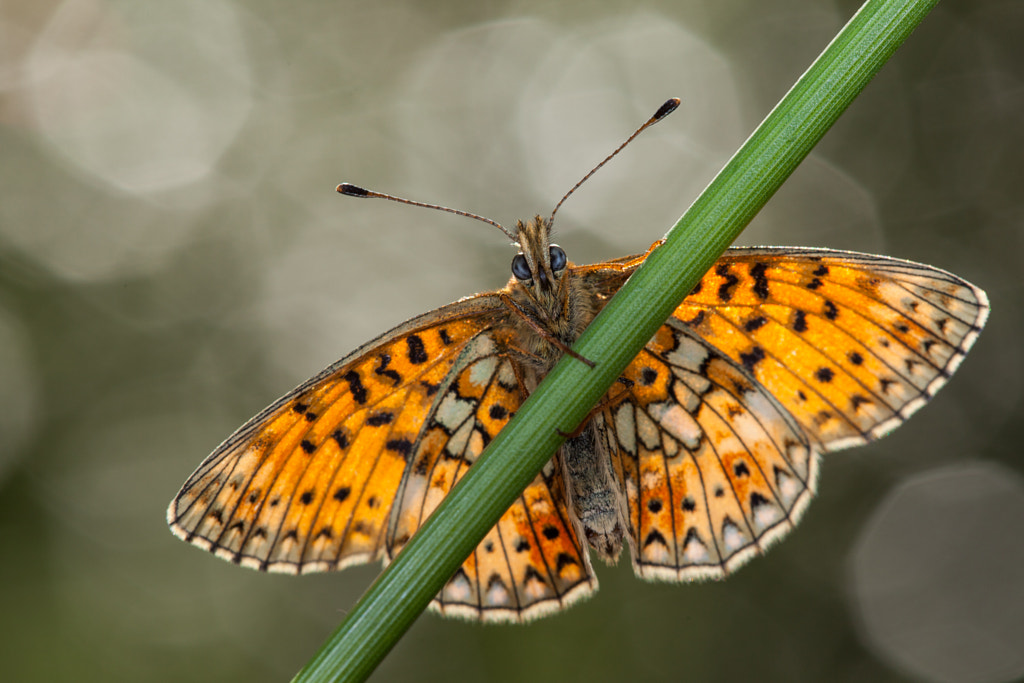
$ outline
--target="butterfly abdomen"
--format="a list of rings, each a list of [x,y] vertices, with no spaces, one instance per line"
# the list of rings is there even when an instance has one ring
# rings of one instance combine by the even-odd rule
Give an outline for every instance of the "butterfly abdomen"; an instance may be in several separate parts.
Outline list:
[[[605,562],[613,563],[617,561],[628,526],[625,498],[612,469],[611,457],[604,447],[604,440],[597,434],[595,425],[591,422],[577,435],[566,440],[558,454],[569,507],[578,526],[577,531]]]

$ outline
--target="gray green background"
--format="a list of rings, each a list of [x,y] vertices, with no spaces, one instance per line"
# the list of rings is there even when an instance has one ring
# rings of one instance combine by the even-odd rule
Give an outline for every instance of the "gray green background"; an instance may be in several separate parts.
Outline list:
[[[0,4],[0,676],[13,681],[281,681],[297,672],[378,573],[376,566],[300,578],[256,573],[231,565],[173,539],[164,522],[164,508],[193,468],[238,425],[276,397],[364,341],[417,313],[506,282],[512,250],[498,230],[456,216],[336,196],[341,180],[480,213],[505,223],[548,211],[567,189],[670,96],[682,97],[681,108],[599,173],[559,213],[556,238],[577,263],[641,252],[665,231],[850,16],[857,3],[810,0],[647,2],[312,2],[24,0]],[[988,327],[952,382],[907,425],[877,444],[826,458],[817,499],[791,537],[723,583],[666,586],[633,579],[627,562],[597,569],[602,588],[592,599],[530,626],[480,626],[424,615],[377,671],[378,681],[1008,681],[1024,675],[1024,557],[1022,235],[1024,136],[1024,5],[1014,0],[947,0],[931,15],[743,235],[741,243],[833,247],[889,254],[946,268],[987,289],[994,308]]]

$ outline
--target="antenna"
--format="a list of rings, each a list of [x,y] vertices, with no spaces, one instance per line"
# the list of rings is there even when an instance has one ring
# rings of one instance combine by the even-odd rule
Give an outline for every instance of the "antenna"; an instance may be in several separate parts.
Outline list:
[[[680,98],[671,98],[661,105],[654,115],[650,118],[634,132],[618,147],[571,188],[556,205],[549,218],[549,223],[553,222],[555,214],[566,200],[571,195],[596,172],[621,151],[635,138],[642,132],[674,111],[680,104]]]
[[[367,198],[379,198],[419,207],[438,210],[475,219],[497,227],[514,242],[518,240],[517,236],[497,222],[479,215],[460,210],[438,205],[414,201],[387,194],[365,189],[361,187],[347,183],[342,183],[335,188],[338,193],[349,196]]]
[[[380,198],[414,206],[442,211],[478,220],[496,227],[509,237],[515,244],[518,240],[518,236],[497,222],[482,216],[468,212],[439,205],[420,202],[366,189],[349,183],[342,183],[336,187],[337,192],[344,195],[363,198]],[[680,104],[680,98],[671,98],[659,107],[655,114],[642,125],[610,154],[589,172],[566,193],[556,205],[550,215],[548,223],[552,223],[556,213],[564,202],[585,182],[595,173],[622,150],[643,131],[659,121],[675,110]]]

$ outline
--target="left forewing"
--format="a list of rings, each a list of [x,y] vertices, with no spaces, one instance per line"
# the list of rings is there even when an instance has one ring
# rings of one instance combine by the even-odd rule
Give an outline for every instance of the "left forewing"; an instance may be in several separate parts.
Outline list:
[[[174,534],[233,562],[263,570],[297,573],[327,570],[380,558],[390,506],[436,395],[466,345],[490,325],[501,305],[496,296],[483,295],[463,300],[414,319],[362,347],[275,402],[243,426],[212,453],[189,478],[168,509],[168,521]]]

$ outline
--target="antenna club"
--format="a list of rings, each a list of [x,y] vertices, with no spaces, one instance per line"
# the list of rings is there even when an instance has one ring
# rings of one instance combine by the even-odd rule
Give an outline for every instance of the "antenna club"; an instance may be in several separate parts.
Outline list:
[[[675,97],[666,101],[657,111],[652,118],[652,121],[658,121],[674,111],[680,105],[681,99]]]
[[[347,183],[342,183],[337,186],[336,191],[341,194],[349,196],[360,197],[368,197],[373,196],[371,192],[361,187]]]

